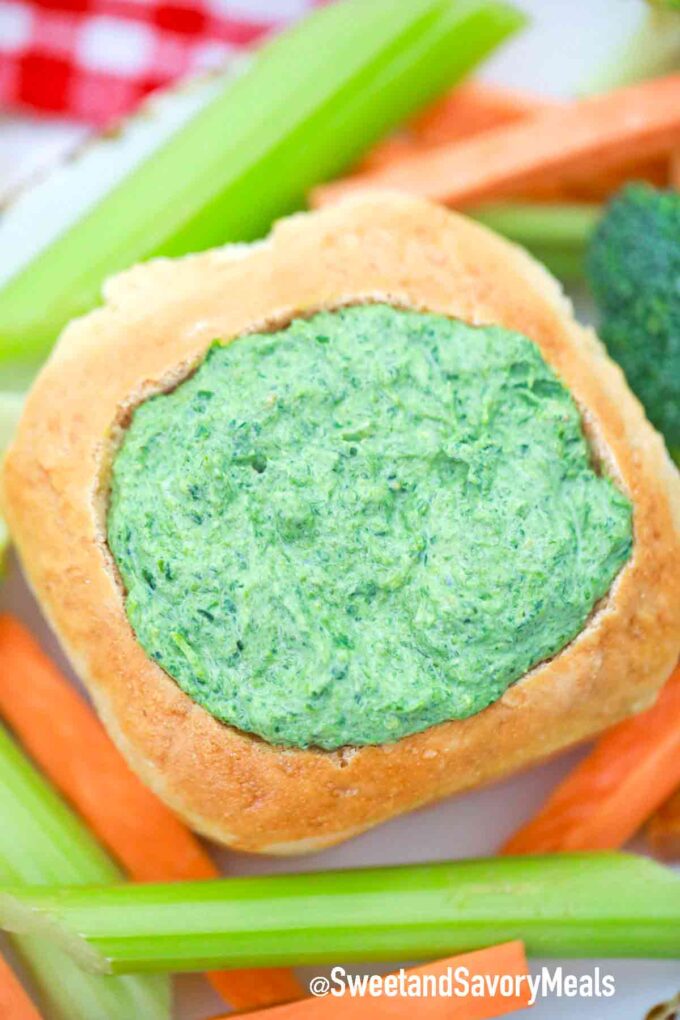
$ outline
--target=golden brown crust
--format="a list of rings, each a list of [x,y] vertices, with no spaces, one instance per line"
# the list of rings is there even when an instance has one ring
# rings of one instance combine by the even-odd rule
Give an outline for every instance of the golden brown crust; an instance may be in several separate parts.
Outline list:
[[[593,333],[576,325],[556,283],[525,253],[468,220],[416,200],[380,194],[278,224],[268,242],[245,249],[226,249],[134,268],[107,283],[105,306],[68,326],[32,391],[2,476],[4,508],[30,582],[123,753],[147,782],[201,833],[244,850],[279,853],[301,852],[332,844],[403,811],[516,770],[592,734],[650,703],[676,662],[680,648],[680,482],[660,440]],[[214,337],[227,339],[327,307],[376,298],[447,314],[472,323],[497,323],[531,337],[580,403],[593,446],[634,502],[635,552],[587,627],[569,647],[515,684],[497,703],[470,719],[441,724],[391,745],[335,752],[283,750],[215,721],[146,656],[127,622],[121,593],[102,534],[107,468],[125,411],[149,393],[169,385],[197,363]]]

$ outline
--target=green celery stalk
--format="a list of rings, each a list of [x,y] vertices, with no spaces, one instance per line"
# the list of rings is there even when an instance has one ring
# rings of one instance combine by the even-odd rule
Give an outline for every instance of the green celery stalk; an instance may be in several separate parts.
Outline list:
[[[469,214],[488,226],[528,247],[533,244],[580,250],[587,242],[602,213],[600,206],[587,203],[542,203],[501,202],[491,203],[469,210]]]
[[[575,283],[583,279],[585,275],[585,268],[584,264],[585,252],[571,251],[567,249],[563,250],[547,246],[533,245],[527,247],[533,256],[540,262],[556,277],[566,283]]]
[[[23,404],[24,398],[23,394],[12,392],[0,392],[0,457],[11,440],[20,415]]]
[[[115,882],[121,878],[119,871],[82,824],[27,760],[4,729],[0,727],[0,868],[0,879],[4,882],[37,884],[44,883]],[[15,942],[33,977],[50,1016],[67,1020],[170,1020],[170,986],[167,978],[158,976],[112,978],[88,975],[57,946],[40,936],[18,935]]]
[[[581,279],[584,275],[584,260],[587,243],[602,213],[601,206],[585,203],[541,203],[501,202],[488,204],[467,210],[468,214],[483,224],[526,248],[556,275],[564,280]]]
[[[6,890],[0,893],[0,922],[10,930],[38,933],[52,938],[84,967],[103,973],[146,971],[188,971],[222,967],[329,963],[338,960],[374,960],[439,956],[516,939],[524,940],[528,954],[546,956],[624,956],[675,957],[680,951],[680,881],[671,871],[648,859],[613,852],[497,859],[261,878],[240,878],[194,883]]]
[[[275,218],[302,207],[309,188],[346,169],[375,141],[471,69],[525,21],[523,16],[500,0],[343,0],[322,9],[263,49],[244,73],[226,84],[224,91],[85,215],[16,274],[0,289],[0,361],[41,357],[69,319],[96,306],[104,278],[137,261],[158,255],[179,255],[232,241],[246,241],[264,235]]]
[[[20,415],[23,404],[23,395],[10,392],[0,392],[0,462],[12,436]],[[4,569],[4,561],[9,539],[7,528],[0,515],[0,577]]]

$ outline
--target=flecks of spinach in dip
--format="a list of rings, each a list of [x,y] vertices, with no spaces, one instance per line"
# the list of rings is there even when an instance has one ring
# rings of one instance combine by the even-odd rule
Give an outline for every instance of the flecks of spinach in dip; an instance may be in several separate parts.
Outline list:
[[[378,304],[321,313],[276,332],[214,345],[195,374],[170,393],[151,397],[136,410],[113,467],[107,537],[126,589],[126,612],[141,645],[188,695],[220,720],[279,745],[326,748],[388,742],[446,720],[467,718],[488,706],[529,669],[559,651],[578,633],[632,551],[631,506],[614,484],[593,470],[576,405],[531,340],[498,327],[475,328],[442,316],[404,311]]]

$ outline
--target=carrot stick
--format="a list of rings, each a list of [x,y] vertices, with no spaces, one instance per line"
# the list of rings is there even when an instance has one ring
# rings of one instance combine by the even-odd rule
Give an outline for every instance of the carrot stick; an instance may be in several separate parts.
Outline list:
[[[561,178],[558,174],[553,179],[522,187],[504,197],[513,201],[541,203],[570,202],[582,202],[595,203],[608,201],[614,193],[630,181],[645,181],[657,187],[674,187],[680,190],[680,162],[673,168],[667,157],[639,160],[614,167],[599,168],[591,167],[586,171]],[[395,136],[378,144],[362,164],[362,170],[371,170],[397,164],[408,155],[425,151],[429,148],[413,138],[405,136]],[[670,178],[674,170],[675,176],[674,181]]]
[[[44,653],[24,626],[8,613],[0,615],[0,712],[46,775],[65,796],[126,871],[135,881],[167,881],[218,878],[219,870],[196,837],[182,823],[130,770],[88,704]],[[290,970],[278,969],[218,972],[207,975],[215,988],[237,1009],[262,1007],[299,997],[303,991]]]
[[[671,154],[670,169],[670,186],[676,190],[680,190],[680,146]]]
[[[503,847],[503,853],[513,855],[551,852],[614,849],[623,846],[680,783],[680,666],[678,666],[652,708],[619,724],[601,738],[594,749],[556,789],[540,812],[516,833]]]
[[[7,963],[0,954],[0,1017],[4,1020],[41,1020],[40,1014]]]
[[[512,198],[537,202],[598,202],[607,200],[628,181],[645,181],[657,187],[667,187],[674,172],[676,181],[670,185],[680,188],[680,156],[676,156],[676,164],[664,156],[651,159],[640,159],[625,162],[621,165],[601,168],[596,165],[585,167],[578,173],[573,172],[564,177],[557,175],[551,179],[519,188]],[[360,172],[379,170],[391,165],[396,166],[409,156],[432,150],[435,146],[427,144],[412,134],[401,133],[386,139],[376,145],[360,165]]]
[[[391,165],[397,165],[408,156],[422,153],[438,146],[466,139],[501,126],[527,119],[547,110],[565,109],[565,103],[527,93],[475,82],[455,88],[422,113],[401,132],[378,143],[363,160],[359,168],[360,173],[376,171]],[[629,180],[644,180],[660,187],[667,186],[669,175],[668,157],[648,159],[642,157],[624,164],[603,169],[596,165],[563,180],[558,176],[531,186],[526,186],[513,197],[538,201],[604,201]]]
[[[454,89],[422,114],[411,125],[411,135],[422,145],[441,145],[478,134],[482,131],[527,119],[548,110],[564,110],[568,104],[558,100],[496,86],[473,82]],[[605,199],[630,179],[645,180],[658,186],[666,185],[668,178],[668,162],[666,158],[647,159],[637,157],[632,162],[604,169],[596,165],[590,167],[588,172],[562,181],[544,182],[545,198],[560,197],[571,200],[594,201]],[[540,187],[533,192],[527,191],[526,197],[542,197]],[[400,156],[406,155],[404,145]]]
[[[428,150],[429,146],[409,132],[405,131],[388,137],[377,143],[364,157],[358,167],[359,173],[368,173],[379,170],[390,165],[396,165],[409,156]]]
[[[524,120],[481,133],[475,137],[406,157],[398,163],[319,187],[312,192],[312,204],[325,205],[356,193],[378,188],[403,191],[458,206],[519,193],[552,181],[632,162],[642,157],[668,156],[680,143],[680,73],[602,95],[593,96],[557,109],[549,109]]]
[[[524,948],[522,942],[511,942],[438,961],[391,975],[392,985],[382,985],[382,994],[350,994],[349,990],[342,995],[327,994],[252,1014],[249,1020],[332,1020],[336,1018],[361,1020],[406,1020],[417,1013],[419,1020],[490,1020],[530,1006],[532,999]],[[465,972],[472,991],[472,982],[489,982],[483,995],[455,994],[458,986],[456,975]],[[417,997],[408,994],[408,988],[414,990],[419,987],[434,990]],[[503,993],[499,978],[505,978],[504,984],[513,983],[512,994]],[[381,980],[390,982],[390,975]],[[229,1020],[224,1016],[214,1020]],[[495,978],[497,987],[492,991]]]
[[[471,82],[455,88],[434,103],[413,120],[402,133],[390,137],[378,143],[362,161],[360,169],[364,171],[375,170],[399,161],[409,155],[417,154],[435,146],[471,137],[483,131],[520,120],[544,109],[558,107],[559,103],[526,93],[477,82]]]
[[[453,89],[414,119],[411,124],[411,132],[420,141],[429,145],[436,145],[471,137],[480,132],[518,121],[547,110],[563,108],[565,103],[529,93],[478,82],[471,82]]]
[[[278,1004],[300,999],[304,994],[304,989],[290,968],[243,968],[235,970],[208,971],[206,976],[213,988],[237,1010],[265,1009]]]
[[[668,860],[680,861],[680,786],[675,792],[659,809],[652,817],[647,828],[647,836],[652,849],[658,855]]]

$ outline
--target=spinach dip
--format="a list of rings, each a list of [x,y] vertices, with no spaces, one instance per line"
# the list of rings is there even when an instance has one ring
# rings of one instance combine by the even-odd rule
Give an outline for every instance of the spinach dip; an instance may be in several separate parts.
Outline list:
[[[107,539],[124,584],[128,619],[142,647],[188,695],[218,719],[280,746],[329,748],[390,742],[445,720],[469,718],[499,698],[509,685],[574,639],[632,551],[631,506],[622,493],[593,467],[575,402],[528,338],[497,327],[473,327],[442,317],[374,303],[294,320],[287,329],[213,345],[197,371],[173,391],[150,398],[137,408],[113,463]]]

